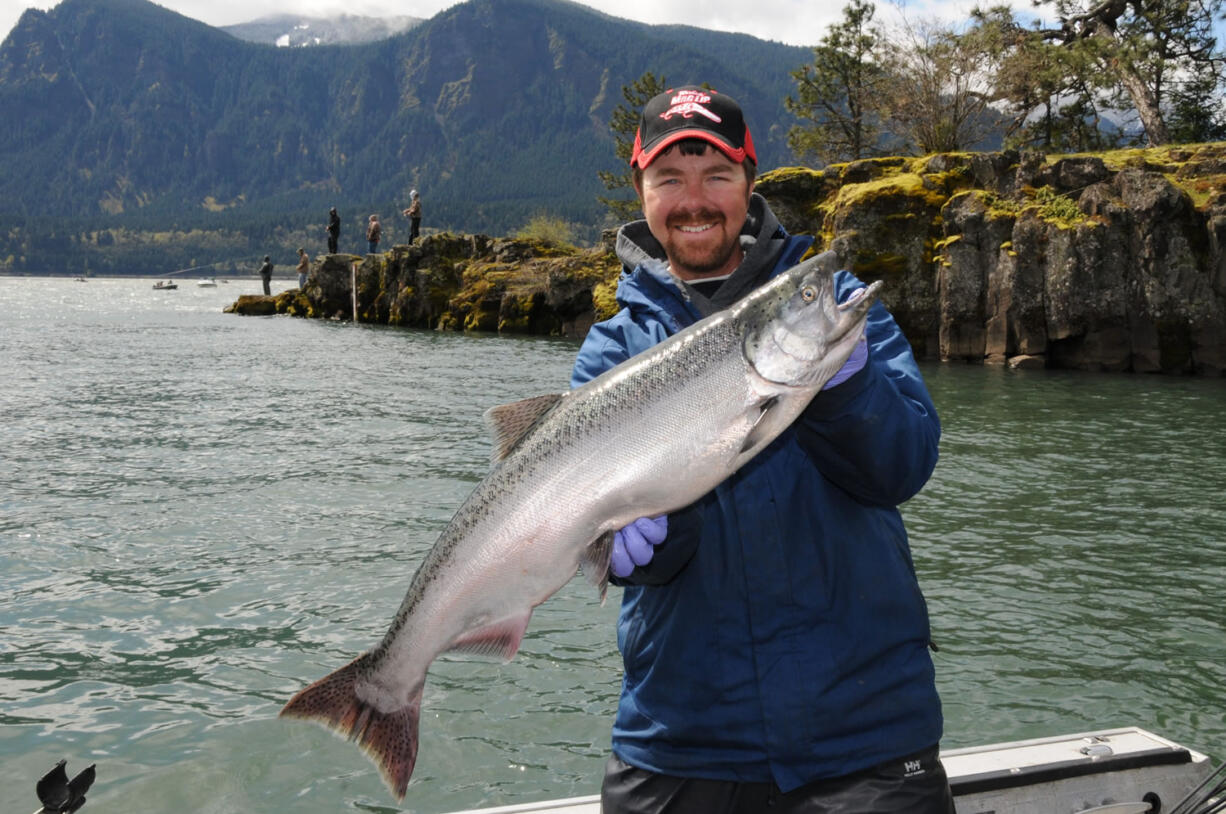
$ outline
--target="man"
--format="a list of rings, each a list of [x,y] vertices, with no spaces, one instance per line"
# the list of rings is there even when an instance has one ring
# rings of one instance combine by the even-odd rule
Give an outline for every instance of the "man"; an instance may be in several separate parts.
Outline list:
[[[369,253],[373,254],[377,252],[377,247],[381,237],[381,225],[376,214],[370,214],[366,234],[369,246]]]
[[[838,812],[842,814],[953,814],[952,796],[937,751],[943,725],[929,650],[929,622],[897,506],[918,492],[935,467],[940,425],[908,344],[884,306],[870,310],[865,340],[791,428],[732,477],[691,506],[661,518],[640,518],[616,535],[611,565],[615,581],[625,586],[617,636],[626,669],[601,799],[605,814],[664,812]],[[687,86],[658,95],[644,106],[632,157],[635,187],[646,218],[621,228],[616,248],[625,268],[616,294],[623,310],[590,331],[576,361],[571,384],[577,386],[739,298],[802,258],[814,241],[785,233],[763,198],[753,193],[757,156],[737,102],[718,92]],[[836,273],[836,290],[843,301],[864,285],[847,272]]]
[[[304,290],[306,283],[309,270],[309,265],[310,259],[304,248],[299,247],[298,251],[299,259],[296,269],[298,276],[298,286],[300,290]]]
[[[422,208],[418,191],[414,189],[410,191],[411,205],[402,211],[402,214],[410,219],[411,225],[411,229],[408,244],[412,245],[419,235]]]
[[[338,251],[338,242],[340,227],[340,219],[336,207],[331,207],[329,213],[329,221],[326,227],[328,247],[329,254],[336,254]]]
[[[260,275],[262,280],[264,295],[271,296],[270,284],[274,268],[269,256],[265,256],[262,265],[259,270]]]

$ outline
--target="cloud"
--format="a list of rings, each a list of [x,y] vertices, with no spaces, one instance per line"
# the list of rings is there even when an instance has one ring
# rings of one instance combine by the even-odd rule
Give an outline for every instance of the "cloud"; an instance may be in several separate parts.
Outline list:
[[[827,25],[841,16],[841,7],[809,0],[769,0],[748,4],[741,0],[630,0],[623,2],[597,0],[585,4],[610,15],[655,24],[682,24],[724,31],[746,33],[760,38],[795,44],[813,45],[819,41]],[[284,13],[318,17],[345,14],[386,17],[391,13],[429,18],[454,4],[454,0],[434,0],[390,7],[384,0],[349,0],[343,3],[333,0],[163,0],[158,4],[184,15],[216,27],[249,21],[265,16]],[[0,30],[8,34],[26,7],[49,9],[56,4],[47,0],[0,0]]]
[[[830,25],[842,19],[843,3],[808,0],[758,0],[749,4],[743,0],[588,0],[584,4],[610,15],[652,24],[681,24],[722,31],[744,33],[763,39],[795,45],[813,46],[819,43]],[[253,0],[161,0],[160,5],[191,18],[216,26],[236,24],[275,14],[298,14],[315,17],[337,16],[343,14],[370,16],[406,15],[428,18],[455,4],[455,0],[423,0],[410,4],[391,6],[383,0]],[[913,19],[933,17],[950,22],[966,20],[975,0],[919,0],[900,4],[878,3],[877,18],[883,20],[898,15],[900,7]],[[56,4],[47,0],[0,0],[0,30],[7,35],[26,7],[48,9]],[[1028,8],[1028,0],[1013,0],[1018,9]]]

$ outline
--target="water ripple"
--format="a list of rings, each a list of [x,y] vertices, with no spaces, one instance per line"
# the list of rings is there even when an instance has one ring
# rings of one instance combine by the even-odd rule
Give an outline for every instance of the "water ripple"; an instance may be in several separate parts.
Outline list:
[[[279,721],[275,714],[290,694],[379,641],[420,559],[489,464],[482,414],[495,404],[564,388],[576,346],[562,341],[460,336],[278,318],[240,318],[219,313],[245,284],[152,293],[146,281],[0,280],[7,321],[0,339],[0,413],[0,592],[0,810],[32,810],[33,780],[60,758],[99,763],[91,809],[209,812],[309,810],[397,812],[365,757],[318,728]],[[929,601],[950,747],[1137,723],[1221,756],[1226,736],[1219,676],[1226,661],[1226,627],[1215,601],[1226,581],[1226,435],[1216,430],[1226,402],[1223,382],[1151,377],[1113,377],[934,365],[924,368],[945,427],[940,462],[928,487],[904,507],[918,571]],[[602,770],[621,673],[615,644],[616,590],[602,608],[589,585],[577,579],[537,610],[518,658],[505,665],[446,655],[427,683],[419,767],[407,799],[413,811],[438,811],[592,793]]]

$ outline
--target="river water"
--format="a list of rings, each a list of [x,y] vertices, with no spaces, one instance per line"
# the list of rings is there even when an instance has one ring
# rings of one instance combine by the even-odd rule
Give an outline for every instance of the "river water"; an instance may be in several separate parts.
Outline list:
[[[446,656],[436,664],[426,689],[417,769],[404,804],[397,806],[360,750],[309,724],[275,717],[291,694],[375,644],[391,619],[419,560],[489,464],[481,414],[492,405],[565,387],[576,345],[570,341],[431,333],[279,317],[251,318],[221,313],[241,293],[258,293],[258,280],[154,292],[150,280],[0,279],[0,812],[34,811],[36,778],[64,757],[70,772],[98,764],[86,812],[438,812],[597,792],[620,678],[614,635],[617,589],[603,608],[581,578],[539,607],[519,655],[509,664]],[[1226,381],[1023,371],[932,363],[923,367],[944,424],[940,463],[930,484],[903,508],[932,616],[948,748],[1128,725],[1141,725],[1220,759],[1226,756],[1226,614],[1222,611],[1226,572]]]

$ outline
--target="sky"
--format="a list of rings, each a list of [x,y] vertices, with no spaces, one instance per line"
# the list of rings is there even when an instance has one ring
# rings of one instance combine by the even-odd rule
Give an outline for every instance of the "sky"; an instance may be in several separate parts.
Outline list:
[[[613,16],[653,24],[683,24],[715,30],[745,33],[764,39],[795,45],[811,46],[818,43],[829,25],[841,19],[844,0],[637,0],[584,0],[583,4]],[[344,13],[366,16],[405,15],[428,18],[455,4],[454,0],[346,0],[342,3],[337,0],[161,0],[159,5],[213,26],[221,26],[250,21],[265,16],[284,13],[318,17]],[[906,11],[909,17],[964,21],[975,0],[908,0]],[[48,0],[0,0],[0,29],[6,37],[27,7],[50,9],[57,4]],[[890,12],[885,3],[878,3],[877,19]]]

